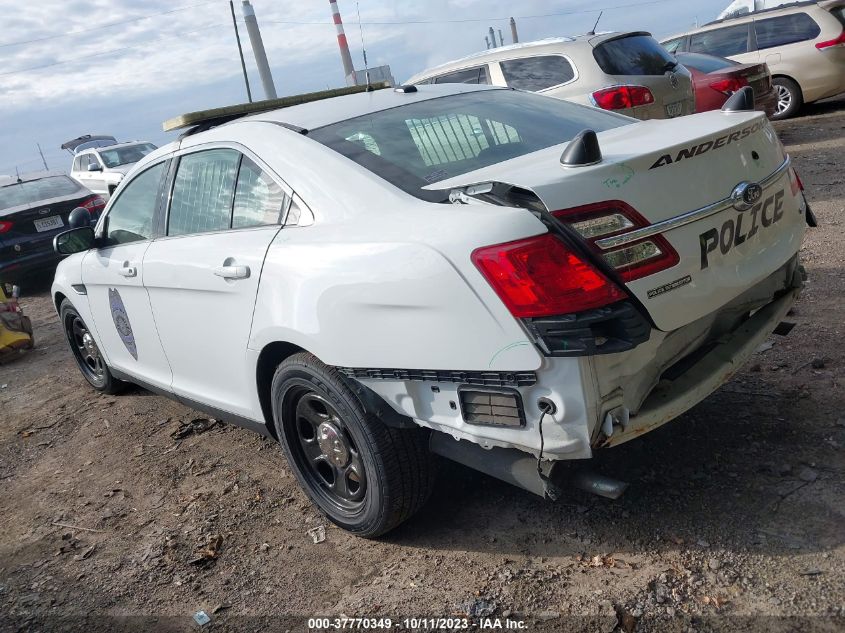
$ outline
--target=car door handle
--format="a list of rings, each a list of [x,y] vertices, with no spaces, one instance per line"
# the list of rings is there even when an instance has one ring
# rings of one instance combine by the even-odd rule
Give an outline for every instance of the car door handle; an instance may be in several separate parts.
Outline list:
[[[130,278],[137,276],[137,267],[125,265],[117,271],[119,275]]]
[[[245,279],[250,277],[250,268],[247,266],[243,266],[223,265],[225,266],[216,267],[213,271],[214,275],[230,280]]]

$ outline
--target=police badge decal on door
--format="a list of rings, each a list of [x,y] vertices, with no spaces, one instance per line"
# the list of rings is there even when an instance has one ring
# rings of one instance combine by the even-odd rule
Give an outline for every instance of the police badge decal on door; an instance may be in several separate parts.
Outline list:
[[[137,348],[132,328],[123,302],[119,292],[115,289],[110,288],[108,291],[109,295],[110,310],[115,326],[120,337],[125,346],[134,359],[138,361],[138,355]]]

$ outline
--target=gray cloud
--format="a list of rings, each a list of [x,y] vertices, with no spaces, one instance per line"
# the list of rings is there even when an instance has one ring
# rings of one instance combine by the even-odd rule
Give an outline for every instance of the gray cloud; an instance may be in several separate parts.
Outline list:
[[[185,10],[84,33],[13,46],[3,44],[87,29],[99,24],[117,22],[198,3],[202,0],[144,0],[41,0],[23,5],[14,0],[0,0],[5,29],[0,40],[0,118],[3,122],[3,142],[0,146],[0,173],[39,168],[40,161],[34,144],[40,141],[52,167],[67,168],[70,160],[56,149],[61,142],[83,133],[111,133],[120,138],[142,138],[162,143],[168,139],[160,130],[161,121],[179,113],[246,100],[226,0],[218,0]],[[508,39],[507,17],[583,11],[557,17],[517,18],[522,41],[586,32],[596,20],[596,7],[629,4],[637,0],[526,0],[516,3],[499,0],[440,0],[366,0],[361,3],[361,19],[367,22],[504,18],[500,21],[425,24],[365,25],[364,32],[370,65],[389,63],[397,79],[403,79],[422,69],[482,49],[488,25],[502,29]],[[253,0],[280,95],[343,86],[343,76],[327,1]],[[689,27],[695,19],[710,20],[727,4],[727,0],[665,1],[642,0],[637,6],[606,11],[600,29],[650,30],[660,37]],[[356,67],[363,67],[355,2],[339,0]],[[261,91],[245,32],[241,32],[254,92]],[[39,66],[49,67],[22,72],[14,71]],[[298,25],[282,22],[311,22]]]

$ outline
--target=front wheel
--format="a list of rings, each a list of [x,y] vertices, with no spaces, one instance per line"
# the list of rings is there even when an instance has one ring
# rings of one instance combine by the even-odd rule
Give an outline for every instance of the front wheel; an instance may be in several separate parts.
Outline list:
[[[60,317],[67,340],[80,371],[85,378],[94,389],[100,392],[112,395],[121,392],[127,384],[113,377],[89,329],[78,312],[66,298],[60,306]]]
[[[800,86],[794,81],[785,77],[775,77],[772,82],[775,88],[778,100],[775,114],[771,118],[774,120],[782,120],[796,115],[803,105],[803,96]]]
[[[299,353],[288,358],[277,369],[271,387],[273,417],[276,432],[292,470],[308,496],[333,523],[358,536],[375,537],[390,531],[411,516],[425,503],[432,489],[434,478],[433,458],[428,449],[428,433],[422,429],[396,429],[388,427],[361,402],[343,376],[308,353]]]

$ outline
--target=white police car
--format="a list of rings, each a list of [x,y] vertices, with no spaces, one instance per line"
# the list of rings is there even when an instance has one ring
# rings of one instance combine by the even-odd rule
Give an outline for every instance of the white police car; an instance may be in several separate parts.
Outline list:
[[[112,393],[130,381],[279,440],[298,479],[315,503],[337,524],[364,537],[385,533],[415,512],[425,501],[433,483],[432,453],[449,457],[541,494],[555,496],[560,461],[588,458],[595,449],[625,442],[678,416],[726,381],[781,322],[802,286],[798,251],[811,214],[784,149],[763,114],[747,111],[750,94],[738,93],[723,110],[673,120],[645,122],[535,94],[473,85],[435,85],[359,93],[310,102],[236,118],[262,104],[180,119],[174,125],[196,124],[187,135],[142,159],[110,201],[95,229],[80,227],[56,237],[56,250],[69,255],[58,267],[52,292],[74,356],[85,377],[96,390]]]

